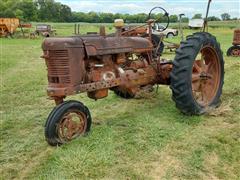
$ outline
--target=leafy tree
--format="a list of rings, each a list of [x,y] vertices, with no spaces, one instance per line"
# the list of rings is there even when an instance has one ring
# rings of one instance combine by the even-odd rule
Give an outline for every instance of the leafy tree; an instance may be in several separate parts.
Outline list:
[[[69,22],[78,22],[101,23],[112,23],[115,19],[119,19],[119,18],[123,19],[127,23],[145,23],[148,18],[148,14],[143,13],[133,14],[125,14],[115,13],[117,14],[107,13],[91,12],[87,13],[81,12],[72,12],[70,7],[59,2],[55,2],[55,0],[0,0],[0,17],[17,17],[24,21],[36,21]],[[155,19],[162,23],[166,23],[167,19],[164,15],[160,13],[158,14],[153,14],[151,18]],[[178,22],[178,15],[172,15],[168,18],[170,18],[170,22]],[[230,20],[230,15],[226,13],[221,15],[223,20]],[[219,21],[220,19],[218,17],[212,16],[207,19],[210,21]],[[202,14],[195,14],[192,19],[198,18],[202,18]],[[182,18],[182,22],[187,22],[190,20],[186,17]]]
[[[23,20],[32,21],[36,21],[38,20],[37,15],[37,8],[36,3],[30,0],[25,0],[21,1],[18,5],[19,10],[23,11],[22,12],[22,17],[16,14],[16,18],[17,17]]]
[[[230,15],[228,13],[224,13],[220,15],[222,16],[221,17],[223,21],[230,20]]]
[[[68,22],[72,21],[72,15],[71,8],[66,5],[61,4],[60,7],[60,17],[59,18],[61,19],[58,19],[62,22]]]
[[[22,10],[18,9],[15,11],[15,16],[21,19],[24,19],[24,15],[23,17],[24,12]]]
[[[100,22],[108,23],[112,23],[114,20],[114,15],[111,13],[101,13],[99,14],[100,18]]]
[[[121,19],[122,14],[118,13],[114,14],[114,19]]]
[[[170,22],[174,22],[172,23],[177,22],[178,22],[178,16],[176,15],[170,15],[169,19],[170,17]]]
[[[186,22],[184,23],[189,22],[189,18],[187,17],[183,17],[182,20],[182,22]]]
[[[196,14],[191,18],[194,19],[202,19],[202,14]]]
[[[221,19],[217,17],[213,16],[209,16],[211,17],[208,17],[208,21],[220,21]]]

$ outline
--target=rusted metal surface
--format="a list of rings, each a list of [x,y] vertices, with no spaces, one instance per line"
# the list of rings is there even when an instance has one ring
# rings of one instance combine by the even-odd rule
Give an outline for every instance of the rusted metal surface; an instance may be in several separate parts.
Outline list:
[[[68,96],[86,92],[88,97],[96,100],[107,97],[110,90],[122,98],[131,98],[136,97],[140,94],[142,90],[153,91],[153,86],[157,84],[171,85],[173,96],[177,106],[183,113],[199,114],[207,107],[216,95],[218,88],[222,87],[222,66],[223,61],[220,56],[221,54],[213,37],[204,33],[192,38],[182,43],[175,59],[175,61],[165,60],[161,57],[163,45],[162,38],[156,37],[152,30],[152,25],[157,21],[150,18],[145,25],[128,29],[124,29],[124,23],[122,19],[117,19],[113,22],[116,29],[114,34],[107,35],[104,27],[100,27],[99,33],[83,35],[76,35],[72,37],[56,38],[49,38],[45,39],[42,45],[43,53],[42,58],[44,58],[47,66],[48,85],[47,92],[48,96],[58,104],[50,114],[45,127],[45,135],[46,139],[50,145],[59,145],[89,131],[91,124],[91,116],[87,107],[80,102],[70,100],[64,102],[64,98]],[[149,16],[154,9],[158,8],[164,10],[169,23],[168,13],[162,7],[155,7],[150,11]],[[190,56],[185,51],[184,48],[188,48],[194,54]],[[196,50],[199,46],[202,48],[195,60]],[[196,39],[199,39],[199,43],[191,44],[193,40],[197,42]],[[186,98],[191,98],[188,103]],[[180,108],[182,104],[187,105]]]
[[[233,43],[231,44],[236,45],[240,45],[240,29],[235,29],[234,32]]]
[[[238,46],[234,46],[231,52],[231,56],[236,57],[240,57],[240,47]]]
[[[171,61],[163,60],[159,61],[161,62],[157,62],[157,66],[158,70],[157,69],[158,75],[158,83],[161,84],[169,85],[170,83],[170,73],[172,70],[172,68],[173,66]]]
[[[82,37],[82,38],[84,42],[85,48],[88,56],[104,55],[131,52],[143,52],[150,51],[152,50],[152,46],[151,42],[150,42],[144,38],[136,37],[117,37],[119,38],[113,37],[104,37],[101,36],[97,37]]]
[[[196,101],[203,106],[207,105],[208,104],[213,101],[213,99],[216,95],[219,86],[220,80],[220,66],[217,55],[216,50],[209,46],[206,46],[202,48],[193,65],[192,82],[192,90]]]
[[[57,131],[60,139],[65,142],[73,139],[82,134],[86,129],[87,119],[84,113],[82,113],[78,111],[73,110],[71,111],[66,113],[63,117],[59,124],[58,123]]]
[[[167,63],[158,59],[154,59],[152,55],[153,49],[153,45],[150,37],[135,37],[123,36],[118,32],[121,27],[117,27],[117,32],[115,36],[107,36],[104,31],[104,27],[100,27],[100,34],[96,35],[78,36],[62,38],[48,38],[43,42],[42,47],[44,53],[42,58],[44,58],[47,66],[48,76],[48,85],[47,92],[51,99],[54,99],[57,104],[61,103],[66,96],[87,92],[89,97],[93,99],[98,99],[106,97],[108,94],[109,89],[113,88],[133,94],[137,92],[143,86],[158,84],[169,84],[170,80],[169,76],[172,66],[170,62]]]
[[[132,26],[124,27],[122,30],[122,31],[121,35],[124,36],[141,36],[147,33],[147,29],[146,25],[141,25],[143,26],[139,26],[135,27],[137,26]]]
[[[25,28],[32,28],[32,24],[30,23],[22,23],[18,26],[20,27]]]
[[[227,55],[230,56],[236,57],[240,57],[240,29],[236,29],[234,31],[233,42],[231,43],[234,45],[227,50]]]
[[[45,37],[55,36],[56,32],[56,30],[53,30],[51,25],[47,24],[37,24],[36,27],[36,29],[34,33],[38,35],[41,35]]]
[[[18,18],[0,18],[0,37],[3,37],[8,35],[9,34],[13,34],[19,26],[20,24],[20,22]]]

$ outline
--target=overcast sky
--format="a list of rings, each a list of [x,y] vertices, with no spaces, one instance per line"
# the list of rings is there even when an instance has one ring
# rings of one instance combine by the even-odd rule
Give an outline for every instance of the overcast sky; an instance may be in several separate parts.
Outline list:
[[[207,4],[208,0],[124,0],[120,1],[108,0],[55,0],[67,5],[74,11],[88,12],[91,11],[100,12],[123,13],[135,14],[138,13],[148,13],[152,7],[157,6],[161,6],[165,8],[170,14],[176,14],[185,13],[187,17],[192,17],[193,14],[200,13],[205,14]],[[228,13],[233,17],[240,17],[240,0],[212,0],[210,12],[210,16],[214,15],[215,16],[219,16],[224,12]]]

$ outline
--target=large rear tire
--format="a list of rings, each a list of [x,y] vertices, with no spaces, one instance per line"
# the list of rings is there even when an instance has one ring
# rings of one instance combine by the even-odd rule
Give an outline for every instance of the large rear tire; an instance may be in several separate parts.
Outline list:
[[[177,49],[175,58],[173,62],[173,69],[170,75],[171,79],[172,98],[175,102],[177,108],[181,111],[186,114],[192,115],[197,114],[202,114],[206,112],[211,107],[215,107],[219,105],[220,101],[220,97],[222,93],[222,89],[224,81],[224,62],[220,46],[217,42],[215,37],[208,33],[202,33],[196,33],[188,37],[186,41],[181,42],[179,49]]]

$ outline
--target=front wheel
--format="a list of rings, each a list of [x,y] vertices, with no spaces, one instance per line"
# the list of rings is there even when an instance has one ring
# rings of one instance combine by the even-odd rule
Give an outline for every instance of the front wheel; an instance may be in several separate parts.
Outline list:
[[[230,47],[227,51],[227,56],[240,57],[240,46],[234,46]]]
[[[88,108],[81,103],[77,101],[74,101],[70,100],[72,101],[67,101],[55,107],[49,115],[45,126],[45,136],[46,140],[50,145],[54,146],[63,144],[72,140],[76,138],[81,135],[83,135],[90,131],[91,123],[91,116],[89,111]]]
[[[193,35],[188,37],[186,41],[181,42],[180,48],[176,51],[176,56],[173,63],[173,69],[171,73],[171,81],[172,97],[176,104],[177,108],[181,110],[184,114],[201,114],[206,113],[209,107],[215,107],[219,105],[223,85],[224,77],[224,62],[220,46],[217,42],[215,37],[208,33],[196,33]]]

